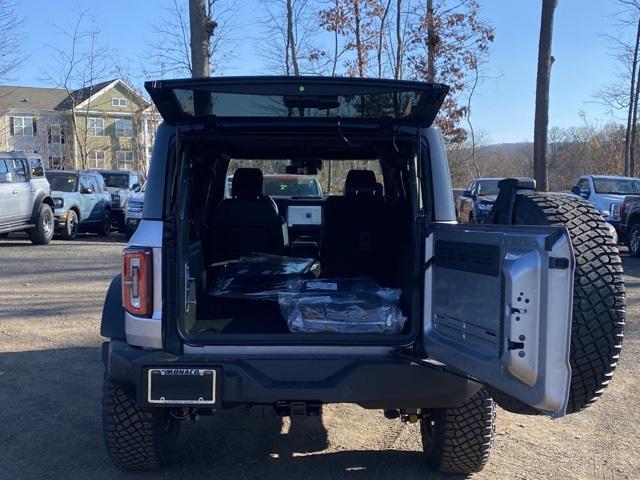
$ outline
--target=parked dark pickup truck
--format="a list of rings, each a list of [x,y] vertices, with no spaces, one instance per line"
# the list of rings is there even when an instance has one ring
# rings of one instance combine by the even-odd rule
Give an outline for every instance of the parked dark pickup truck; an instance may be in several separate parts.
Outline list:
[[[470,181],[467,187],[456,201],[456,212],[458,221],[462,223],[482,223],[488,218],[499,191],[498,183],[505,178],[478,178]],[[531,178],[518,178],[519,183],[533,190],[535,189],[535,180]]]
[[[630,195],[625,197],[620,207],[620,221],[619,225],[620,235],[620,242],[628,245],[630,254],[636,257],[640,257],[640,195]]]

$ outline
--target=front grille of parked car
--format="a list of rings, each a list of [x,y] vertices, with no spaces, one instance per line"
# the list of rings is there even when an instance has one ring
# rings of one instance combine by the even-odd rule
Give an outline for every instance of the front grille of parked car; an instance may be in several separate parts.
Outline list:
[[[128,211],[134,213],[141,213],[143,210],[143,202],[134,201],[130,201],[128,205]]]

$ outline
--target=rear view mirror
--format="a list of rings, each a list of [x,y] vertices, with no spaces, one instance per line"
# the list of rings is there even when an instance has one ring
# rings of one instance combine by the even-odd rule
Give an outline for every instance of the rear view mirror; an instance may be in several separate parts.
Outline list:
[[[13,181],[13,176],[11,172],[2,172],[4,173],[0,173],[0,183],[12,183]]]
[[[467,198],[472,198],[473,196],[472,191],[470,190],[464,190],[462,193],[462,197]]]
[[[138,192],[140,191],[141,187],[139,183],[136,183],[132,186],[131,190],[137,193]]]
[[[572,194],[580,196],[581,195],[581,191],[579,187],[576,185],[571,188],[571,192]]]
[[[80,189],[80,193],[83,194],[88,194],[93,193],[92,189],[87,187],[81,187]]]

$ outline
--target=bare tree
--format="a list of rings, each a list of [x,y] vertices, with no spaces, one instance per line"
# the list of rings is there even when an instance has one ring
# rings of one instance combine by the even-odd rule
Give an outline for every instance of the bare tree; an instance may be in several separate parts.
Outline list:
[[[188,7],[184,0],[165,0],[164,12],[156,23],[151,26],[152,36],[146,40],[144,67],[145,74],[163,77],[168,76],[192,76],[193,68],[191,49],[190,17]],[[237,4],[235,0],[205,0],[205,14],[204,29],[208,28],[211,33],[206,51],[208,62],[209,73],[217,73],[221,71],[225,62],[234,55],[233,47],[235,42],[233,34],[237,27],[236,22]]]
[[[554,59],[551,54],[554,13],[558,0],[542,0],[542,9],[538,56],[535,113],[534,144],[534,176],[538,189],[542,191],[548,191],[548,183],[546,163],[547,133],[548,125],[549,91],[551,67]]]
[[[65,90],[67,94],[66,106],[71,112],[71,122],[73,137],[73,146],[74,168],[88,168],[88,145],[89,127],[81,128],[81,117],[86,123],[91,106],[92,95],[99,90],[98,84],[113,75],[112,61],[107,46],[101,42],[101,33],[95,16],[90,10],[79,10],[74,22],[67,27],[57,26],[59,33],[64,40],[48,47],[53,51],[54,62],[45,74],[48,80],[57,87]],[[84,103],[83,108],[78,107]]]
[[[494,28],[480,16],[480,6],[477,0],[459,0],[455,2],[444,0],[429,0],[412,4],[404,15],[414,19],[409,28],[410,37],[406,43],[407,75],[413,78],[449,84],[451,93],[444,102],[437,121],[447,139],[454,142],[464,140],[466,133],[459,125],[467,113],[467,105],[461,104],[464,93],[473,84],[475,64],[478,58],[487,54],[490,44],[494,39]]]
[[[257,47],[258,52],[267,60],[267,69],[279,72],[285,75],[299,75],[307,73],[326,73],[326,67],[330,64],[326,60],[327,54],[314,44],[315,38],[321,27],[313,10],[315,6],[311,0],[260,0],[264,14],[262,22],[267,41],[262,40]]]
[[[23,59],[21,47],[24,36],[22,29],[24,22],[16,13],[14,3],[9,0],[0,0],[0,80],[6,80]]]

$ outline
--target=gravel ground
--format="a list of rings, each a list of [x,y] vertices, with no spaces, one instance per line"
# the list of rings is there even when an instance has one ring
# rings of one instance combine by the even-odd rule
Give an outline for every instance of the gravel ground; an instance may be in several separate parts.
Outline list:
[[[431,474],[422,463],[418,426],[385,420],[381,412],[364,410],[354,405],[326,406],[322,419],[255,419],[233,410],[184,426],[179,464],[158,474],[126,474],[111,466],[103,445],[100,415],[100,400],[102,377],[99,328],[102,302],[110,280],[118,269],[122,237],[116,236],[107,241],[84,235],[74,242],[55,241],[47,247],[33,247],[25,237],[16,236],[0,241],[0,479],[220,478],[225,479],[338,478],[397,479],[456,478]],[[640,339],[638,313],[640,306],[640,261],[627,257],[623,259],[627,279],[628,323],[620,366],[601,400],[585,412],[557,420],[498,413],[497,438],[488,466],[473,479],[640,479]]]

